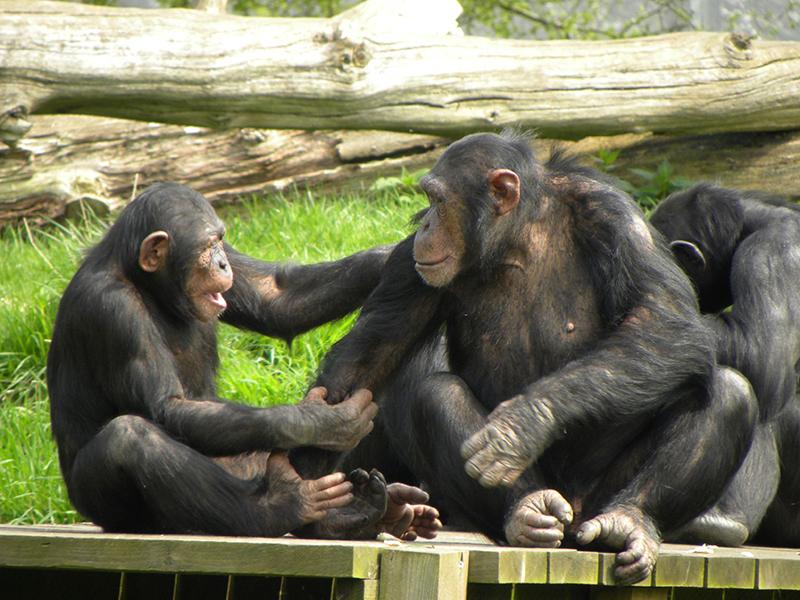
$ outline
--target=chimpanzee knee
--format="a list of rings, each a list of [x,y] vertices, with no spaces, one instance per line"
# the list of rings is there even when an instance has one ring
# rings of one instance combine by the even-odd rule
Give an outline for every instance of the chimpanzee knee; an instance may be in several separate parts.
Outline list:
[[[712,397],[718,417],[727,425],[731,427],[731,433],[741,432],[741,435],[745,437],[749,446],[759,413],[757,400],[751,385],[747,378],[738,371],[732,368],[721,366],[715,370],[711,389]]]

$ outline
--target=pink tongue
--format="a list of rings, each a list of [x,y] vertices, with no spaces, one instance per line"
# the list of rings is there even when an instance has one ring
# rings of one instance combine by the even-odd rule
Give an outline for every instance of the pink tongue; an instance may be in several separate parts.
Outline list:
[[[221,309],[225,309],[227,307],[227,303],[221,293],[216,293],[212,294],[209,294],[211,301]]]

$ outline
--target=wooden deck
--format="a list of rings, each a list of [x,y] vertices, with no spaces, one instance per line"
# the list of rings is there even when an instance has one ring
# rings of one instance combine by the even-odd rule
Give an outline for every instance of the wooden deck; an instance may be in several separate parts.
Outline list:
[[[90,526],[36,527],[0,526],[0,599],[183,600],[404,600],[527,600],[800,600],[800,551],[762,548],[720,549],[665,544],[652,578],[633,587],[614,587],[611,573],[613,554],[571,550],[528,550],[493,546],[478,535],[446,532],[435,542],[341,542],[312,540],[159,535],[107,535]]]

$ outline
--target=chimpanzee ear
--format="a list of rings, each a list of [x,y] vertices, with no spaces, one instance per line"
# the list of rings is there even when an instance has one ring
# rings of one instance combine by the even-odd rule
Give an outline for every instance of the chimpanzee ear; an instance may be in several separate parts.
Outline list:
[[[706,269],[707,264],[706,259],[700,248],[695,244],[689,241],[683,240],[676,240],[669,243],[669,246],[676,258],[682,263],[691,266],[697,271]]]
[[[169,249],[169,236],[167,232],[158,230],[148,235],[142,242],[140,246],[139,257],[139,265],[145,272],[154,272],[161,268],[166,261]]]
[[[490,171],[488,176],[491,193],[495,201],[495,211],[498,216],[506,214],[515,208],[519,201],[520,197],[520,181],[518,176],[514,171],[507,169],[495,169]]]

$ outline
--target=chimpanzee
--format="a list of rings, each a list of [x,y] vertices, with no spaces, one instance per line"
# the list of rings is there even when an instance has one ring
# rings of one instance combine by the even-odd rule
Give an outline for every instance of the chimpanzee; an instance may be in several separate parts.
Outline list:
[[[69,497],[79,511],[109,531],[148,532],[199,532],[235,535],[279,535],[314,523],[334,537],[383,525],[408,538],[433,535],[437,526],[435,509],[420,504],[427,496],[415,487],[386,485],[379,473],[330,474],[315,480],[302,480],[282,450],[308,445],[337,450],[352,448],[370,430],[377,409],[368,390],[358,390],[336,407],[324,402],[325,389],[313,389],[301,405],[254,408],[217,398],[214,381],[217,364],[216,317],[286,338],[354,309],[376,284],[387,254],[386,249],[367,251],[334,262],[308,266],[282,266],[249,259],[223,243],[224,226],[204,197],[186,187],[167,183],[153,185],[127,206],[102,240],[88,254],[63,295],[57,315],[47,366],[53,432]]]
[[[682,531],[679,539],[738,546],[755,535],[757,542],[796,545],[800,540],[800,482],[794,472],[800,463],[800,410],[796,394],[800,350],[800,207],[779,199],[760,194],[701,184],[664,199],[651,216],[651,224],[667,238],[678,262],[691,279],[715,336],[718,362],[737,368],[750,380],[759,403],[759,419],[752,446],[743,465],[717,505]]]
[[[418,231],[396,247],[352,331],[336,344],[324,360],[317,382],[329,389],[328,402],[337,402],[359,388],[369,388],[381,397],[381,431],[388,439],[376,444],[369,435],[363,443],[371,449],[385,445],[440,498],[488,535],[515,545],[557,547],[563,542],[594,543],[620,550],[614,575],[624,584],[647,577],[657,556],[660,532],[680,526],[713,504],[739,465],[749,445],[757,410],[749,383],[734,370],[715,366],[709,331],[701,320],[691,285],[628,196],[556,150],[545,164],[534,159],[527,137],[516,132],[471,135],[452,144],[420,183],[431,205],[418,216]]]

